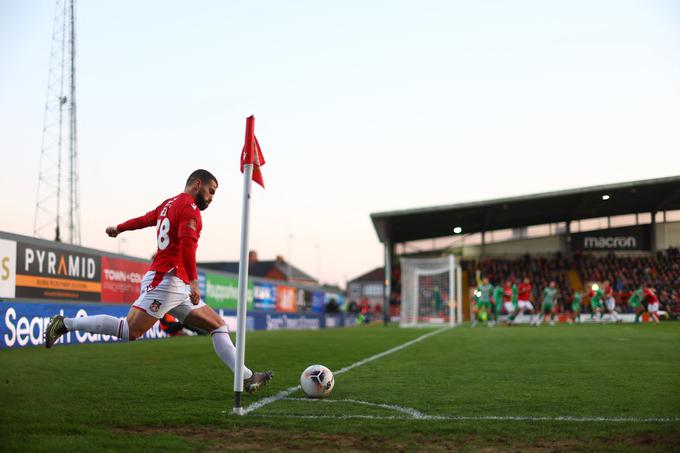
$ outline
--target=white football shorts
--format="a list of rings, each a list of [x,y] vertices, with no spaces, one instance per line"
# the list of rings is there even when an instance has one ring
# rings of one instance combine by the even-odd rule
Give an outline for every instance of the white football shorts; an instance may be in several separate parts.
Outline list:
[[[649,303],[647,309],[647,311],[651,313],[660,311],[659,310],[659,306],[658,302],[656,303]]]
[[[605,298],[604,303],[607,310],[608,311],[614,311],[616,303],[615,304],[615,299],[612,297],[610,297],[606,299]]]
[[[533,310],[534,307],[530,301],[523,300],[519,300],[518,302],[518,306],[520,310],[528,309],[529,310]]]
[[[190,286],[177,277],[174,271],[162,274],[162,278],[158,279],[156,271],[149,270],[144,276],[141,283],[141,290],[139,298],[134,302],[133,307],[141,310],[155,318],[160,319],[168,312],[182,323],[190,312],[207,305],[202,300],[196,305],[192,304],[190,297]]]
[[[504,302],[504,308],[506,312],[506,313],[511,314],[514,312],[515,308],[513,303],[511,302]]]

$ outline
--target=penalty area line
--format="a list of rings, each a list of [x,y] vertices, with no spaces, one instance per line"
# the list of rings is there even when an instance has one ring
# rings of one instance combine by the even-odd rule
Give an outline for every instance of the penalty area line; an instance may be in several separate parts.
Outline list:
[[[390,349],[374,355],[359,361],[333,372],[334,376],[338,376],[358,367],[404,349],[414,344],[422,341],[432,336],[452,328],[450,327],[445,327],[420,336],[414,339]],[[245,415],[272,403],[286,398],[301,388],[300,385],[289,388],[269,397],[263,398],[243,408],[242,414]]]

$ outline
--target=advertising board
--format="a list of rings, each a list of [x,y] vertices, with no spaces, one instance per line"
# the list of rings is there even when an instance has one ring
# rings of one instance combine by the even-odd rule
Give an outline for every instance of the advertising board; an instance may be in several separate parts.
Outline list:
[[[633,226],[591,231],[571,234],[570,240],[572,250],[587,251],[604,251],[651,250],[651,229],[650,225],[637,225]]]
[[[149,267],[148,263],[121,258],[117,258],[102,256],[101,261],[102,270],[101,275],[101,301],[107,303],[125,303],[130,304],[138,298],[140,293],[140,284]]]
[[[10,240],[0,239],[0,297],[15,298],[16,272],[16,264],[17,246],[15,241]]]
[[[284,286],[277,286],[276,291],[276,312],[286,312],[288,313],[297,311],[297,290],[298,289]]]
[[[200,295],[202,300],[205,302],[207,298],[206,285],[206,274],[203,272],[197,272],[198,284]]]
[[[311,295],[311,311],[317,313],[325,313],[325,293],[318,291],[313,291]]]
[[[51,317],[59,314],[69,317],[79,317],[91,315],[105,314],[121,318],[127,315],[129,307],[117,305],[80,305],[64,303],[33,303],[7,302],[0,305],[0,348],[8,348],[43,345],[43,335]],[[119,340],[112,336],[80,332],[70,332],[59,339],[56,344],[71,344],[101,342],[114,342]],[[142,338],[162,338],[167,335],[158,328],[157,322]]]
[[[206,295],[205,302],[213,308],[236,309],[238,298],[238,279],[234,277],[229,277],[210,273],[206,273]],[[247,293],[247,310],[253,310],[253,283],[249,281]]]
[[[100,301],[101,293],[101,257],[90,253],[78,252],[53,246],[46,246],[17,242],[16,291],[15,297],[57,299],[83,300],[88,301]]]
[[[68,317],[78,317],[104,314],[122,318],[128,314],[128,307],[114,304],[74,304],[65,302],[45,303],[34,303],[19,301],[0,302],[0,349],[43,345],[43,335],[51,317],[59,314]],[[247,330],[312,329],[342,327],[356,324],[356,316],[347,314],[327,315],[315,313],[292,313],[254,312],[248,314],[246,322]],[[70,332],[59,339],[56,345],[105,342],[118,342],[117,338],[107,335],[78,332]],[[236,310],[216,309],[217,313],[225,321],[231,332],[236,332]],[[166,333],[159,328],[157,323],[141,338],[148,339],[167,338]]]
[[[254,283],[254,308],[257,310],[263,310],[272,311],[276,310],[277,290],[275,285],[266,283]]]

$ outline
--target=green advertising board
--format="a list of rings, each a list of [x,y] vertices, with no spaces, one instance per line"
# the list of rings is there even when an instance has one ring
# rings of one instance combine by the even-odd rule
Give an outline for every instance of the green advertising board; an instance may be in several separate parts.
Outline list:
[[[206,273],[206,298],[205,302],[210,306],[214,308],[233,309],[237,309],[238,291],[238,279],[233,277],[227,277],[214,274]],[[249,281],[247,293],[247,310],[253,310],[253,283]]]

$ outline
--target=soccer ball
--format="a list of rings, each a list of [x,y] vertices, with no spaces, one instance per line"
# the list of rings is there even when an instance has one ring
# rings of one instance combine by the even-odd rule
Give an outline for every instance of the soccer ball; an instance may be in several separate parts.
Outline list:
[[[302,372],[300,379],[300,384],[304,393],[311,398],[325,398],[332,392],[334,385],[334,377],[331,371],[326,367],[322,365],[311,365]]]

